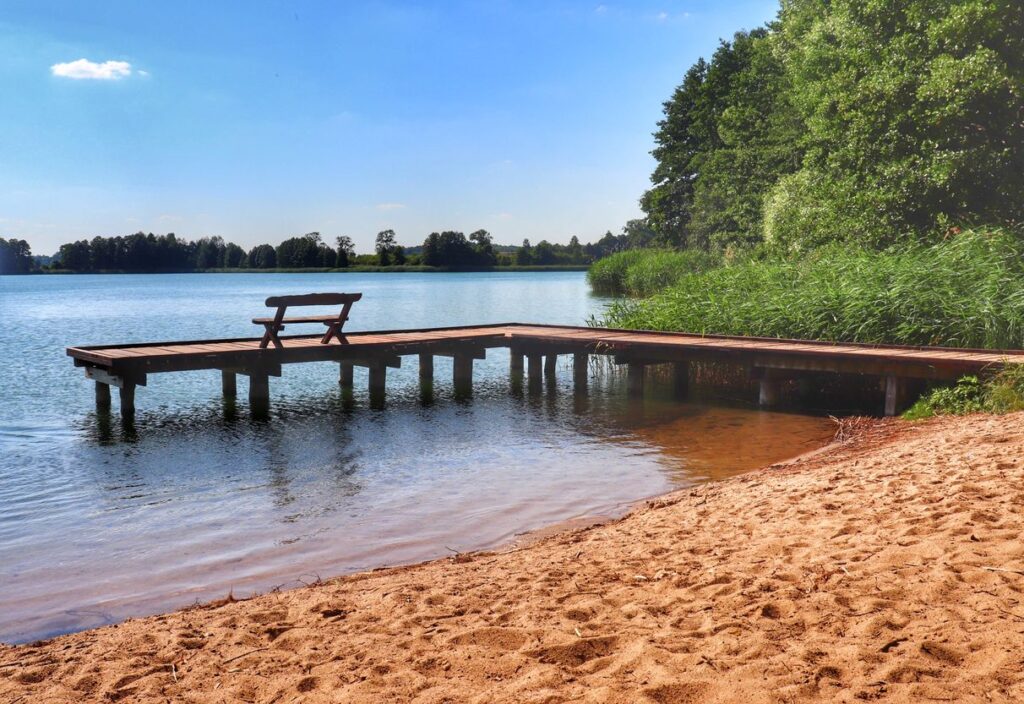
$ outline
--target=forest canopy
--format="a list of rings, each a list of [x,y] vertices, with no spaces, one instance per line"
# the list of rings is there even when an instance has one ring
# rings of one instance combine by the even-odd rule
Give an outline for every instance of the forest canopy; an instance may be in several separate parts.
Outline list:
[[[797,252],[832,242],[855,243],[877,248],[905,239],[928,240],[957,226],[1019,224],[1024,218],[1024,5],[1017,0],[784,0],[777,20],[764,28],[738,34],[721,44],[709,61],[697,61],[667,102],[655,136],[657,164],[641,204],[657,243],[679,248],[696,247],[722,251],[764,243],[782,251]]]

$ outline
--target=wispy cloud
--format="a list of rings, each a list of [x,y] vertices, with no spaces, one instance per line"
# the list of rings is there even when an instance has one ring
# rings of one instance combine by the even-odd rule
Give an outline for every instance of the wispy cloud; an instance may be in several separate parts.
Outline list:
[[[55,64],[50,67],[52,75],[64,78],[79,80],[117,80],[130,76],[132,71],[130,62],[109,60],[101,63],[94,62],[83,58],[74,61]]]
[[[406,208],[406,205],[401,203],[380,203],[376,205],[376,209],[382,211],[391,211],[400,210]]]

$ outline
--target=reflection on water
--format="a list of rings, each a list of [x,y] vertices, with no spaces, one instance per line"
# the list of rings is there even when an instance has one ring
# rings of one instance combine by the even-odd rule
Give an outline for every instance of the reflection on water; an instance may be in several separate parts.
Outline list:
[[[250,318],[265,312],[261,302],[267,295],[351,289],[365,293],[350,322],[352,330],[493,323],[509,321],[579,324],[604,304],[589,295],[582,272],[532,274],[277,274],[0,277],[0,388],[6,390],[0,424],[0,640],[23,641],[224,596],[299,584],[317,577],[500,544],[521,532],[583,514],[614,513],[636,500],[696,481],[715,479],[809,449],[828,439],[832,425],[826,419],[673,403],[655,398],[639,403],[627,399],[618,377],[595,379],[587,397],[573,395],[568,369],[539,397],[509,388],[507,351],[492,351],[476,365],[472,400],[453,400],[450,359],[438,359],[433,395],[421,399],[414,363],[389,373],[386,411],[368,408],[365,370],[357,370],[355,393],[340,392],[336,364],[292,365],[271,382],[272,411],[265,421],[250,417],[243,379],[238,403],[221,400],[219,372],[152,375],[137,395],[136,423],[125,428],[116,414],[96,415],[90,386],[63,351],[72,344],[253,335]]]
[[[0,639],[19,641],[92,626],[228,594],[242,595],[336,574],[496,545],[524,531],[583,514],[619,512],[635,500],[697,481],[721,478],[820,446],[832,433],[828,419],[678,403],[658,398],[628,400],[620,378],[594,379],[589,395],[575,395],[568,379],[536,396],[510,393],[508,378],[497,375],[478,381],[472,401],[455,401],[441,383],[432,404],[423,406],[415,383],[392,386],[386,411],[369,410],[366,394],[326,390],[279,400],[267,420],[251,420],[243,403],[226,414],[223,402],[142,412],[132,428],[84,412],[79,421],[83,439],[53,461],[52,471],[2,491],[22,497],[0,519],[0,561],[5,565],[4,590],[0,597]]]

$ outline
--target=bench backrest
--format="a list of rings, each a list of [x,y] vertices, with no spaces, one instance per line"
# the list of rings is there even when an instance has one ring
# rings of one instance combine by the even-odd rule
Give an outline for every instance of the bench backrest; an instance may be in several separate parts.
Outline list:
[[[310,294],[275,296],[267,298],[265,303],[267,307],[315,306],[338,305],[349,304],[361,299],[362,293],[314,293]]]

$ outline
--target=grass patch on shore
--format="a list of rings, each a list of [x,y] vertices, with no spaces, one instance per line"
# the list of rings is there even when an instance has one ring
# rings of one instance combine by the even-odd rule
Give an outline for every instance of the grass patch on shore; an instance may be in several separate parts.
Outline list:
[[[840,246],[823,247],[802,259],[750,258],[704,270],[690,271],[690,256],[678,258],[674,283],[645,299],[625,299],[612,304],[598,323],[612,327],[857,342],[991,348],[1024,348],[1024,240],[1019,231],[998,228],[964,232],[932,245],[905,245],[880,251]],[[625,291],[632,271],[655,270],[664,264],[665,253],[640,251],[591,271],[591,282],[621,281]],[[670,279],[673,274],[659,271],[658,278]],[[634,274],[638,282],[648,275]]]
[[[1024,368],[1015,366],[1002,370],[985,380],[973,375],[964,376],[953,385],[940,387],[933,389],[923,396],[903,414],[904,419],[917,420],[940,415],[963,415],[979,412],[1000,414],[1024,410]]]

